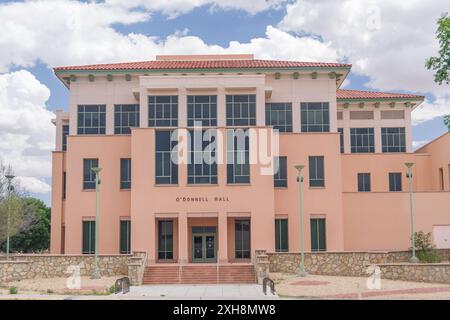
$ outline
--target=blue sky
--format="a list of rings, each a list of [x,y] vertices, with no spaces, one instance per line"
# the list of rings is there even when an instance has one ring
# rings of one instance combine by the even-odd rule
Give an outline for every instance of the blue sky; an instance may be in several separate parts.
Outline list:
[[[436,53],[437,44],[434,38],[435,21],[448,7],[445,1],[437,0],[428,5],[412,0],[407,7],[384,0],[372,0],[365,3],[361,0],[329,1],[313,1],[309,0],[287,1],[279,0],[227,1],[219,0],[187,1],[182,5],[174,5],[171,1],[139,0],[128,3],[115,0],[81,2],[63,0],[38,2],[0,1],[0,29],[4,30],[0,47],[0,117],[3,102],[6,110],[16,104],[23,114],[30,113],[45,123],[56,108],[68,108],[68,90],[54,75],[51,68],[55,66],[120,61],[153,59],[156,53],[255,53],[256,57],[289,60],[339,61],[352,63],[354,67],[345,85],[346,89],[358,89],[421,93],[427,96],[424,108],[415,112],[413,138],[416,144],[432,140],[446,131],[441,116],[450,112],[449,86],[436,86],[432,80],[432,74],[424,68],[425,58]],[[18,119],[16,129],[0,124],[0,133],[10,144],[0,145],[0,157],[6,163],[14,163],[18,175],[25,177],[24,184],[30,184],[30,193],[50,203],[50,193],[45,184],[50,185],[49,158],[52,126],[31,128]],[[14,87],[15,79],[28,79],[24,88]],[[410,21],[419,14],[423,18],[412,26]],[[19,145],[24,146],[21,152],[11,150]]]

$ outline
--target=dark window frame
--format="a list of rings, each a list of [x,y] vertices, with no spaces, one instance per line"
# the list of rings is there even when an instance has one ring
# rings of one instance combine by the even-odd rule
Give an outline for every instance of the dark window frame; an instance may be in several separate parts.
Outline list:
[[[131,189],[131,158],[121,158],[120,161],[120,189],[122,190]]]
[[[140,126],[140,104],[115,104],[114,107],[114,134],[131,134],[131,128]]]
[[[106,134],[106,105],[102,104],[94,104],[90,105],[77,105],[77,135],[102,135]]]
[[[339,140],[340,138],[340,153],[344,153],[345,152],[345,148],[344,133],[344,128],[338,128],[337,130],[340,135]]]
[[[248,94],[246,95],[226,95],[226,126],[256,126],[256,94]]]
[[[251,219],[236,219],[234,224],[235,230],[235,260],[248,259],[252,258],[251,257]],[[243,229],[248,225],[248,231]],[[246,243],[249,243],[247,248]],[[240,228],[237,226],[240,225]]]
[[[227,129],[227,184],[250,184],[250,139],[248,130],[240,129]],[[242,143],[240,139],[241,134],[244,134],[244,143]],[[244,148],[240,148],[243,144]]]
[[[155,95],[153,96],[148,96],[148,127],[178,127],[178,95]]]
[[[130,254],[131,252],[131,220],[120,220],[120,245],[119,243],[120,249],[120,254]],[[123,233],[125,230],[126,234],[124,235]]]
[[[280,132],[293,132],[293,126],[292,103],[277,103],[266,103],[265,108],[265,122],[266,126],[272,126],[274,130],[278,130]]]
[[[371,192],[371,177],[370,173],[358,173],[357,176],[358,188],[358,192]]]
[[[175,153],[174,156],[177,156],[176,149],[179,141],[173,141],[171,138],[175,130],[156,130],[155,133],[155,184],[174,184],[172,185],[178,184],[178,164],[172,162],[172,153]],[[159,144],[163,141],[158,141],[158,137],[164,134],[168,134],[168,141],[165,141],[164,143],[168,142],[169,146],[167,149],[166,145],[158,150],[158,148],[162,146]]]
[[[83,220],[82,223],[82,253],[85,254],[94,254],[95,252],[95,230],[96,232],[95,224],[95,220]]]
[[[329,102],[303,102],[300,104],[301,122],[301,132],[330,132],[330,113]]]
[[[67,137],[69,134],[70,129],[69,125],[62,125],[62,151],[67,151]]]
[[[390,172],[389,175],[389,191],[392,192],[401,192],[402,190],[402,173],[400,172]]]
[[[279,218],[275,219],[275,251],[278,252],[289,252],[289,226],[288,219],[286,218]],[[285,230],[282,229],[285,228]]]
[[[405,127],[381,127],[382,148],[382,152],[385,153],[393,152],[397,153],[402,152],[406,152],[406,132]]]
[[[279,188],[287,188],[287,157],[285,156],[280,156],[278,157],[274,157],[274,165],[278,167],[278,171],[274,174],[274,187]]]
[[[326,218],[312,218],[310,219],[311,237],[311,251],[314,252],[322,252],[327,251],[327,247],[326,226]],[[319,230],[321,229],[321,222],[323,222],[323,230]]]
[[[375,143],[374,128],[350,128],[351,148],[351,153],[375,153]]]
[[[173,260],[174,258],[173,253],[174,255],[174,237],[173,220],[158,220],[158,260]]]
[[[323,156],[309,156],[309,186],[312,188],[321,188],[325,187],[325,157]]]
[[[188,95],[187,98],[187,123],[188,127],[193,127],[196,123],[200,122],[202,127],[213,127],[217,126],[217,95]]]
[[[217,150],[210,148],[210,144],[217,140],[217,131],[212,129],[206,130],[188,130],[188,153],[187,176],[187,184],[205,184],[214,185],[218,183],[218,168],[216,158],[216,154]],[[201,134],[201,150],[196,150],[197,139],[199,134]],[[207,164],[205,157],[209,159]]]
[[[99,159],[97,158],[87,158],[83,159],[83,190],[91,190],[95,189],[95,179],[96,175],[92,170],[92,168],[99,167]]]

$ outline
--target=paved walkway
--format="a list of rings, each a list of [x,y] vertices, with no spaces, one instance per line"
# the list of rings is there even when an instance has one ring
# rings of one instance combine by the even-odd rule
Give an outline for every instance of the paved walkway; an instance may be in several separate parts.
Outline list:
[[[230,300],[237,299],[252,299],[256,300],[267,299],[277,299],[277,297],[268,292],[267,297],[262,291],[262,286],[254,284],[245,284],[241,285],[147,285],[130,288],[130,292],[124,295],[120,294],[114,295],[121,298],[168,299],[200,299],[198,300],[223,299]]]

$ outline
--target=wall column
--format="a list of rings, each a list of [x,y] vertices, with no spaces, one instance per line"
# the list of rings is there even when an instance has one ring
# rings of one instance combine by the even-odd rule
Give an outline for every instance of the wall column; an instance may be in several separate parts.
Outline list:
[[[374,135],[375,149],[375,153],[382,153],[382,147],[381,128],[381,113],[379,108],[375,108],[377,109],[374,109]]]
[[[220,263],[223,263],[228,262],[228,251],[227,240],[228,242],[227,236],[228,232],[227,231],[227,216],[226,212],[219,212],[218,219],[218,258]]]
[[[189,244],[188,237],[188,231],[187,214],[184,212],[180,212],[178,216],[178,257],[179,263],[187,263],[189,262],[188,255],[189,250],[188,249],[188,242]]]

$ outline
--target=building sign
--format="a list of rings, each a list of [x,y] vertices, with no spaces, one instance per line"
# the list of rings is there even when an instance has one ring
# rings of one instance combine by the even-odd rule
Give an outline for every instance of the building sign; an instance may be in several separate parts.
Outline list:
[[[226,195],[225,197],[221,196],[216,196],[214,197],[176,197],[176,202],[228,202],[230,201],[228,197]]]

